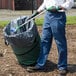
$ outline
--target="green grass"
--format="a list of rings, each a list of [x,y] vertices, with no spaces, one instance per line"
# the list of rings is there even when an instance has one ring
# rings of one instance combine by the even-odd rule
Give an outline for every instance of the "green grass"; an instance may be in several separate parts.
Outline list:
[[[36,24],[41,26],[43,23],[44,19],[42,18],[37,19],[35,20]]]
[[[76,16],[68,16],[67,19],[67,25],[76,25]]]
[[[76,25],[76,16],[67,16],[67,23],[65,24],[70,25]],[[42,25],[44,19],[42,18],[40,19],[36,19],[37,26],[38,25]]]
[[[0,27],[2,27],[6,26],[9,22],[10,21],[0,21]]]
[[[70,25],[76,25],[76,16],[67,16],[67,23],[65,24]],[[44,19],[43,18],[39,18],[38,20],[38,18],[35,20],[36,24],[41,26],[43,23]],[[10,21],[0,21],[0,27],[3,27],[7,25]]]

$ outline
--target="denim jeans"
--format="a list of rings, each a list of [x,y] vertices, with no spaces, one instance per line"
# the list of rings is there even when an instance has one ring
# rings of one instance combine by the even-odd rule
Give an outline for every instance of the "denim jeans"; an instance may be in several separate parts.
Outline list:
[[[57,46],[58,52],[58,69],[62,70],[63,69],[67,69],[67,44],[65,34],[65,29],[66,21],[66,17],[65,12],[59,12],[53,13],[52,11],[52,13],[48,11],[47,11],[45,15],[45,17],[43,27],[41,39],[41,50],[40,55],[37,61],[37,66],[43,67],[45,64],[48,57],[49,52],[52,45],[52,41],[54,37]]]

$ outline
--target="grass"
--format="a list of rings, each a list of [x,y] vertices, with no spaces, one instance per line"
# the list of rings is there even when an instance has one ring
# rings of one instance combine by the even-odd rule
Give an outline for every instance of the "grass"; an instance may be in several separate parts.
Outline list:
[[[65,24],[70,25],[76,25],[76,16],[67,16],[67,23]],[[40,18],[42,19],[36,19],[36,21],[37,25],[42,25],[44,19]]]
[[[6,26],[9,22],[10,21],[0,21],[0,27],[2,27]]]
[[[67,25],[76,25],[76,16],[68,16],[67,19]]]
[[[70,25],[76,25],[76,16],[67,16],[67,23],[65,24]],[[42,18],[37,19],[35,20],[36,24],[41,26],[43,23],[44,19]],[[0,21],[0,27],[3,27],[7,25],[10,21]]]

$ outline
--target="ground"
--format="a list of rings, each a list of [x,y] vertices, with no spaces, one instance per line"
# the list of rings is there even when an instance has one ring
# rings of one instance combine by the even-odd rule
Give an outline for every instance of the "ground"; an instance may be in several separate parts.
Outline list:
[[[3,32],[1,28],[0,31],[0,76],[58,76],[57,64],[58,60],[58,55],[56,46],[55,41],[53,41],[53,45],[49,55],[48,60],[46,64],[46,67],[43,71],[39,72],[28,73],[26,70],[27,69],[25,69],[19,65],[15,55],[14,55],[13,51],[10,46],[6,46],[4,43]],[[66,35],[67,39],[68,51],[68,68],[69,72],[68,72],[67,76],[76,76],[76,25],[67,25],[66,28]],[[41,29],[42,31],[41,27],[38,27],[39,33],[41,33]]]

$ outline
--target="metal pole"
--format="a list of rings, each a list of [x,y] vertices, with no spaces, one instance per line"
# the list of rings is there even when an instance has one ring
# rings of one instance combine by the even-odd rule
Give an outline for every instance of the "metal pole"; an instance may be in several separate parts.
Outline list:
[[[32,0],[32,15],[33,13],[33,1],[35,0]]]

